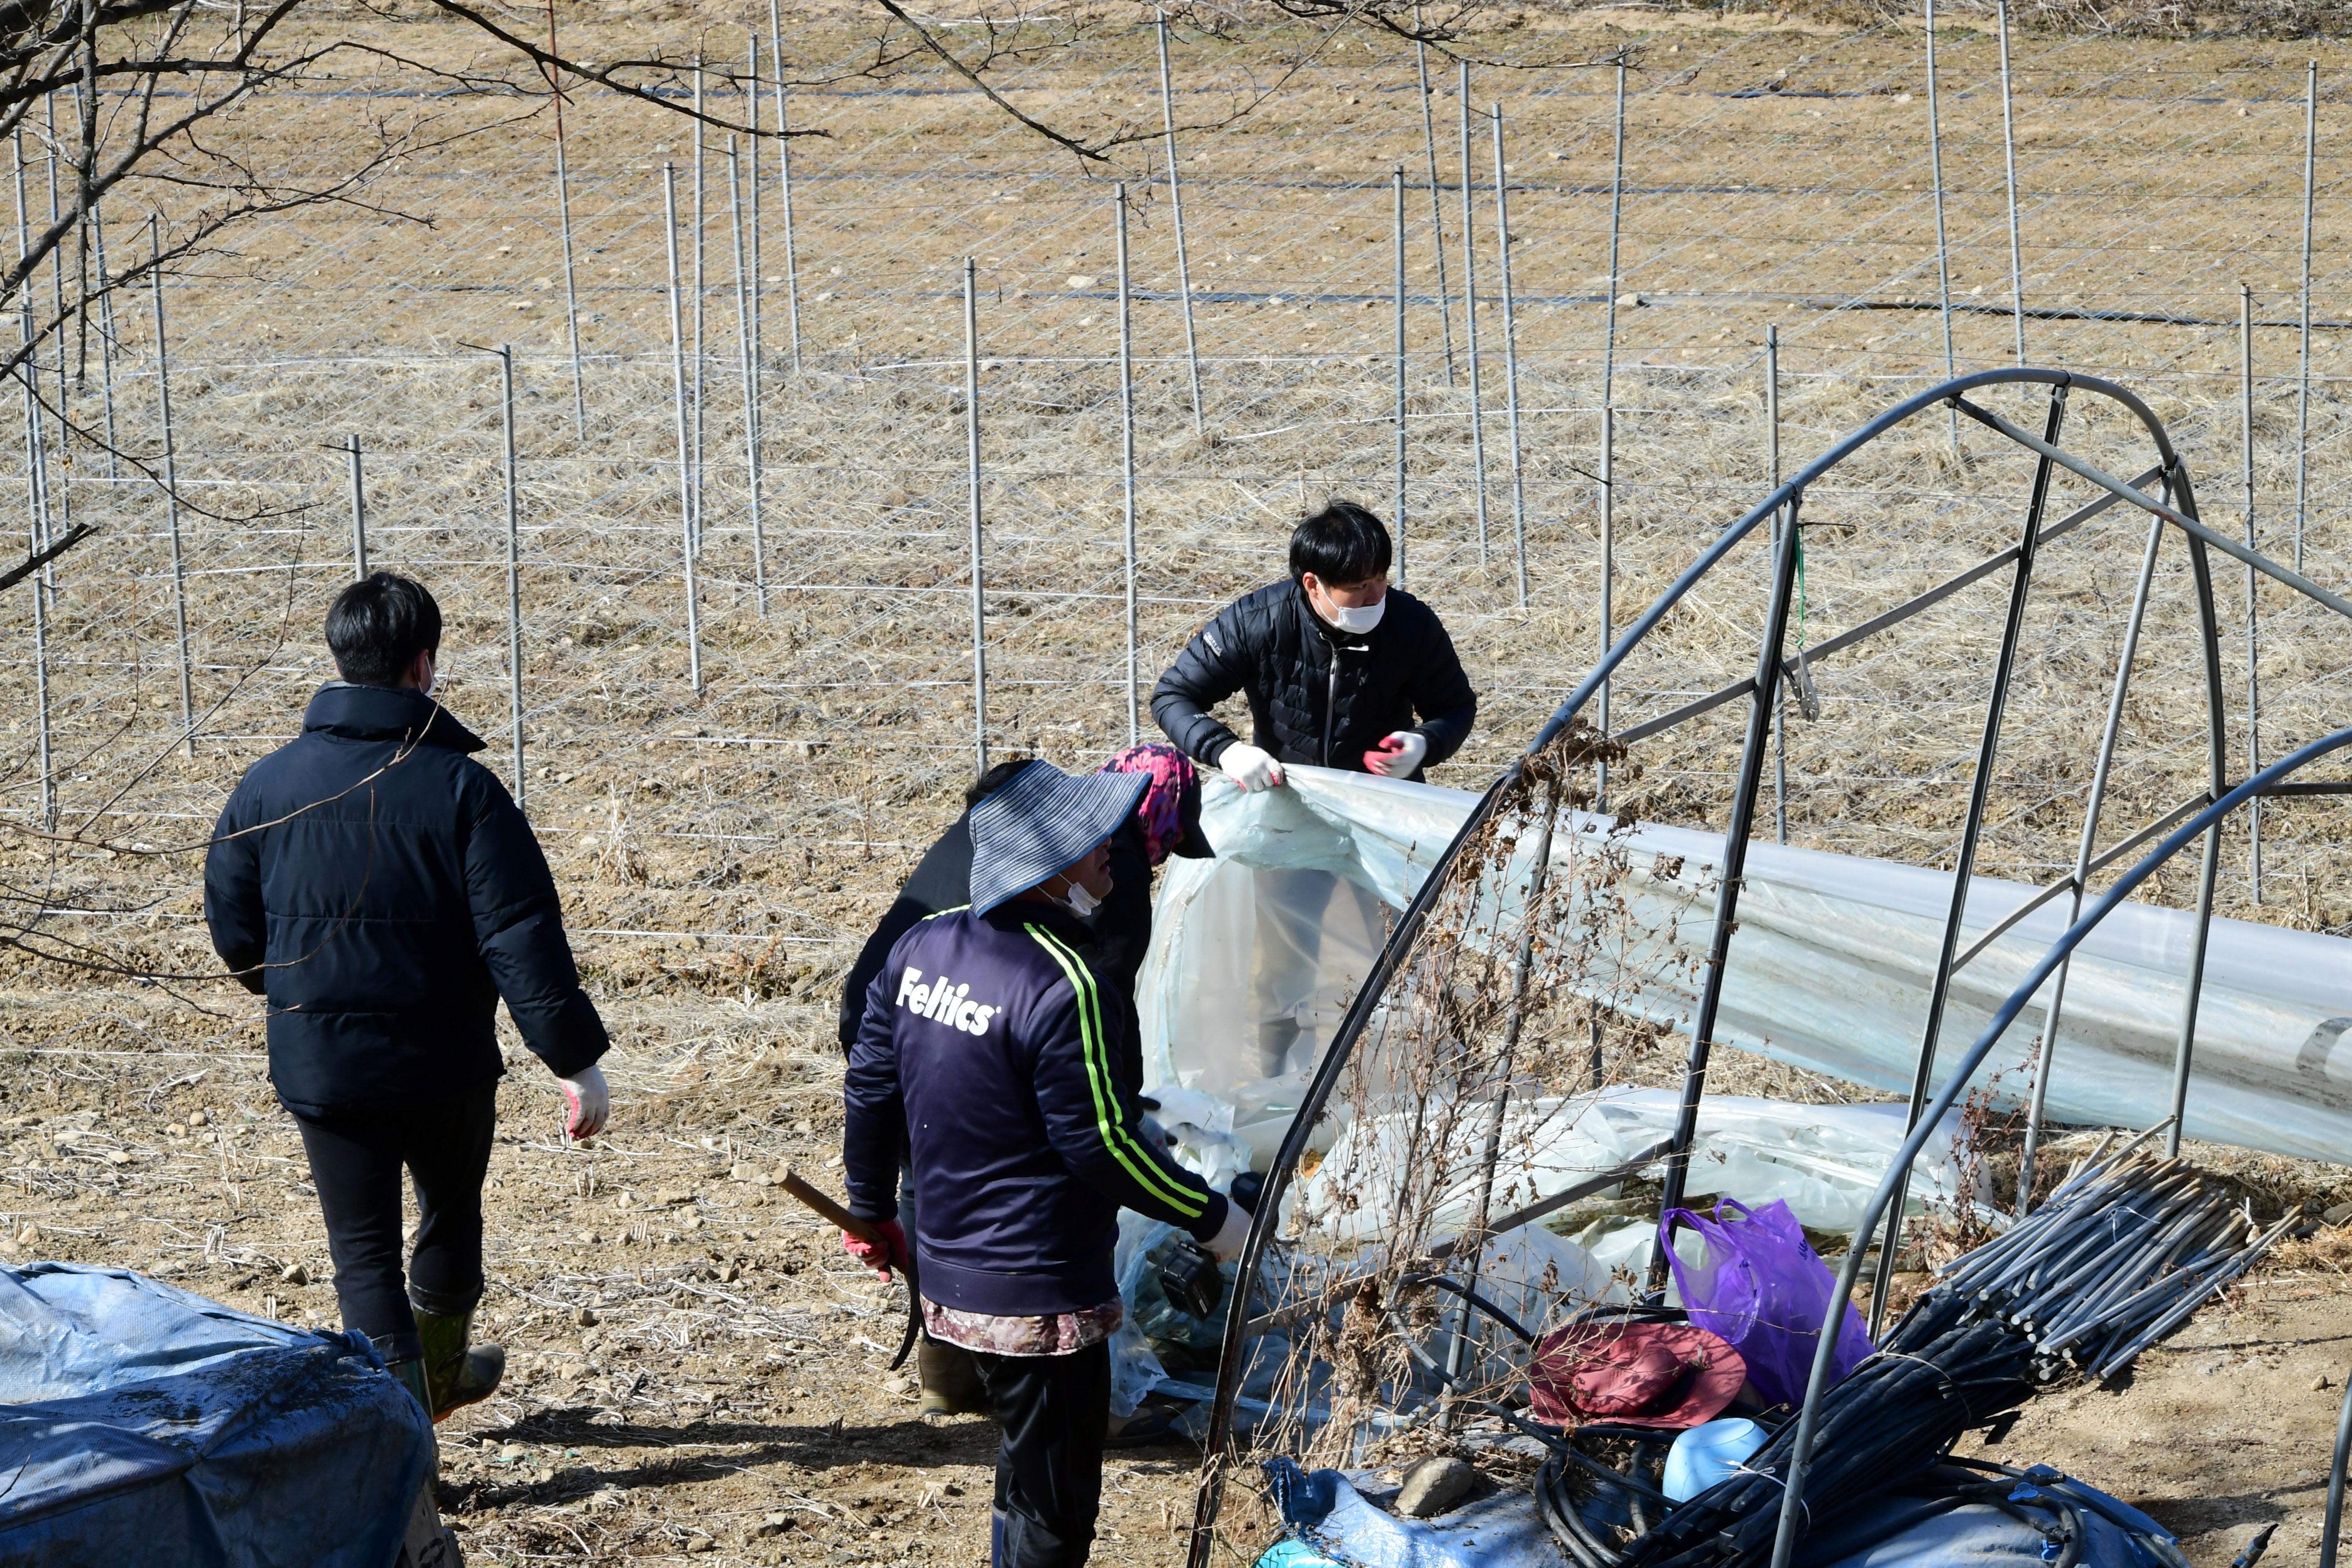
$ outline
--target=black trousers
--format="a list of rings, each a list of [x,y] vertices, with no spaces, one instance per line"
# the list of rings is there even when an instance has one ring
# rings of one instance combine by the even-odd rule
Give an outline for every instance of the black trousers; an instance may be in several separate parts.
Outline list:
[[[368,1112],[297,1116],[327,1227],[344,1327],[390,1342],[388,1360],[420,1354],[410,1300],[430,1312],[460,1314],[475,1307],[483,1291],[481,1195],[495,1126],[494,1084],[448,1100]],[[403,1281],[403,1168],[414,1182],[419,1213],[413,1256]]]
[[[1002,1430],[992,1521],[992,1568],[1083,1568],[1093,1542],[1100,1501],[1102,1458],[1108,1415],[1109,1360],[1107,1342],[1071,1354],[1020,1357],[973,1352]]]

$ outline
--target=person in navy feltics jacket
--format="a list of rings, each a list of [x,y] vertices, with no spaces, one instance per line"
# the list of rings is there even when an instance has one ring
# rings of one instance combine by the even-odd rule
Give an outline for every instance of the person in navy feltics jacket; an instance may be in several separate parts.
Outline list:
[[[928,1331],[973,1352],[1002,1431],[991,1552],[998,1568],[1075,1568],[1085,1562],[1094,1535],[1109,1391],[1108,1340],[1123,1319],[1111,1261],[1121,1206],[1181,1227],[1222,1260],[1239,1256],[1250,1216],[1144,1141],[1137,1096],[1117,1071],[1126,1016],[1089,953],[1084,918],[1110,889],[1107,840],[1135,810],[1147,781],[1136,773],[1070,775],[1037,761],[971,809],[971,904],[923,921],[899,939],[871,984],[847,1069],[844,1160],[852,1212],[884,1234],[887,1247],[844,1242],[877,1269],[907,1265],[908,1242],[897,1225],[901,1152],[911,1169],[919,1231],[911,1240],[914,1274]]]

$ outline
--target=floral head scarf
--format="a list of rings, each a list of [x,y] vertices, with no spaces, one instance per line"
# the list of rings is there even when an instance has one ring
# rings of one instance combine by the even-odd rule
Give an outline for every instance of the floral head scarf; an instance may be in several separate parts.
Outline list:
[[[1137,814],[1145,836],[1149,861],[1156,868],[1173,851],[1197,855],[1207,852],[1198,843],[1199,778],[1193,763],[1179,748],[1164,742],[1130,747],[1115,754],[1099,771],[1145,774],[1151,780],[1140,800]]]

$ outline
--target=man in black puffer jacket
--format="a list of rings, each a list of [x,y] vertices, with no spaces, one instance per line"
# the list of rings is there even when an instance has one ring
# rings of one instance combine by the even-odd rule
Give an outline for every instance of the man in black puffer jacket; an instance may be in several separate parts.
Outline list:
[[[1286,764],[1313,765],[1414,780],[1457,752],[1472,729],[1477,700],[1444,628],[1426,605],[1386,583],[1393,549],[1385,525],[1359,504],[1336,500],[1297,525],[1289,545],[1290,579],[1255,591],[1225,608],[1189,645],[1154,689],[1152,715],[1173,741],[1199,762],[1218,767],[1244,792],[1281,786]],[[1369,892],[1327,871],[1295,869],[1257,877],[1257,940],[1249,990],[1262,1070],[1268,1079],[1304,1070],[1312,1053],[1302,1021],[1336,979],[1321,971],[1321,936],[1333,900],[1354,899],[1355,919],[1377,932],[1383,920]],[[1208,710],[1237,691],[1245,694],[1252,716],[1253,738],[1244,742]]]
[[[325,1219],[345,1326],[369,1335],[434,1419],[491,1393],[504,1363],[497,1346],[468,1347],[472,1314],[483,1291],[481,1192],[493,1137],[496,1082],[503,1071],[494,1015],[501,995],[524,1042],[562,1082],[574,1137],[601,1131],[609,1100],[598,1062],[609,1039],[574,968],[551,876],[530,826],[499,780],[468,755],[485,745],[429,696],[442,625],[436,603],[418,583],[381,572],[344,590],[330,609],[325,632],[341,677],[312,698],[300,737],[251,767],[226,805],[205,866],[205,912],[217,952],[240,983],[266,997],[271,1082],[299,1123]],[[404,1293],[401,1185],[404,1166],[417,1188],[419,1221]]]
[[[1442,623],[1423,602],[1387,584],[1392,545],[1385,525],[1360,505],[1339,500],[1299,523],[1289,542],[1290,579],[1255,591],[1223,610],[1164,673],[1152,694],[1152,715],[1173,742],[1200,763],[1219,767],[1245,791],[1279,785],[1286,763],[1420,779],[1423,768],[1448,759],[1466,739],[1475,716],[1476,698]],[[1236,692],[1246,694],[1254,736],[1245,743],[1208,710]]]

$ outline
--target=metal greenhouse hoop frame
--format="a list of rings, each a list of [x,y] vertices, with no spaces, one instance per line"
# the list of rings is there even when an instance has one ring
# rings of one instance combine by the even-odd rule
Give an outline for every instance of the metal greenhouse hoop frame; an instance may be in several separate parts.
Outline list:
[[[1945,405],[2037,457],[2017,542],[1906,602],[1811,648],[1817,659],[1885,631],[1966,587],[2011,567],[2011,592],[1911,1091],[1908,1138],[1874,1197],[1848,1253],[1832,1313],[1851,1297],[1863,1258],[1885,1215],[1900,1212],[1913,1162],[1968,1079],[2045,983],[2054,980],[2028,1115],[2020,1206],[2030,1188],[2072,950],[2123,897],[2193,838],[2204,840],[2174,1064],[2167,1153],[2179,1152],[2224,820],[2236,807],[2267,794],[2352,791],[2352,785],[2283,785],[2286,774],[2352,741],[2352,729],[2315,742],[2231,788],[2227,780],[2226,704],[2209,546],[2352,620],[2352,604],[2200,522],[2187,466],[2155,413],[2130,390],[2101,378],[2056,370],[2015,367],[1958,377],[1909,397],[1848,434],[1731,524],[1626,628],[1510,766],[1490,784],[1405,908],[1339,1024],[1271,1165],[1240,1262],[1240,1278],[1255,1279],[1289,1183],[1361,1034],[1417,943],[1456,865],[1538,754],[1564,733],[1674,606],[1760,526],[1774,523],[1770,594],[1753,675],[1610,738],[1629,744],[1744,697],[1749,700],[1703,978],[1666,1172],[1662,1210],[1681,1205],[1777,702],[1797,667],[1785,651],[1801,549],[1800,517],[1808,487],[1917,414]],[[2151,518],[2073,869],[2009,910],[1964,952],[1958,949],[1963,913],[2039,548],[2119,504]],[[2186,538],[2204,675],[2208,786],[2102,851],[2095,837],[2164,533],[2169,526]],[[1953,974],[2027,915],[2061,896],[2070,900],[2070,925],[1930,1100],[1937,1037]],[[1188,1558],[1189,1568],[1209,1568],[1249,1319],[1237,1310],[1227,1315]],[[2106,398],[2136,417],[2156,450],[2153,467],[2125,481],[2061,446],[2068,400],[2079,393]],[[2048,386],[2043,432],[2036,437],[1969,397],[1982,387]],[[1833,1321],[1822,1336],[1786,1489],[1797,1496],[1835,1335]],[[2053,471],[2063,467],[2104,493],[2055,522],[2043,522]],[[2090,877],[2168,832],[2162,842],[2084,913]],[[1874,1326],[1882,1311],[1895,1247],[1883,1247],[1872,1300]],[[1794,1543],[1794,1510],[1784,1509],[1773,1564],[1784,1568]],[[1532,860],[1538,879],[1549,864],[1552,828],[1546,814]],[[1531,959],[1532,922],[1515,953],[1516,979],[1523,980]],[[1521,987],[1516,984],[1507,1029],[1517,1031]]]

